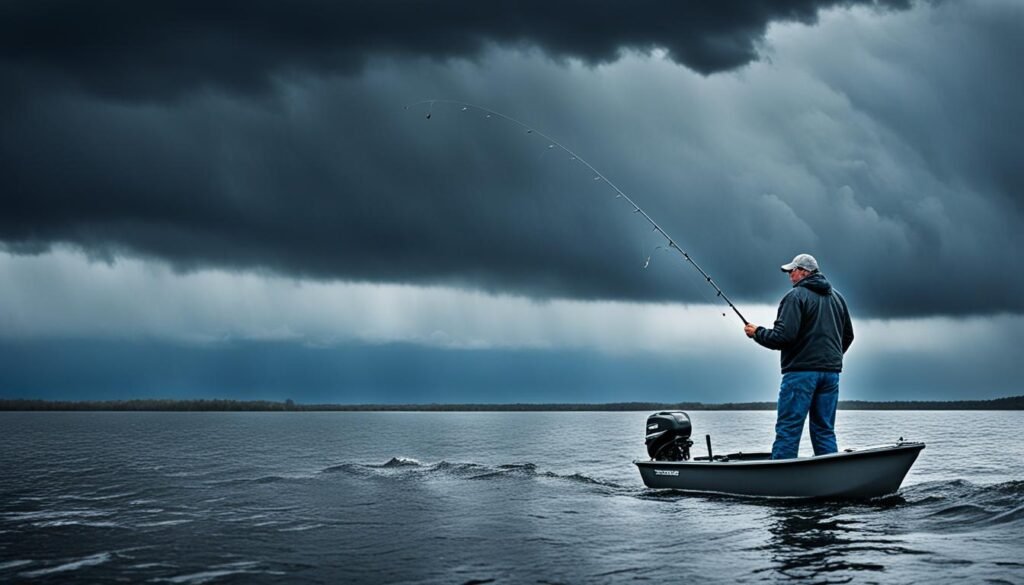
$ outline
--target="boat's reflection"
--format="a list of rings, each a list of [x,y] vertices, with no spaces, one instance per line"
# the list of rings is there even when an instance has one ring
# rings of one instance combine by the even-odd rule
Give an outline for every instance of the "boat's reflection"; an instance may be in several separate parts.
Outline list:
[[[779,577],[804,580],[811,583],[844,583],[865,578],[882,581],[890,559],[895,555],[916,554],[898,534],[886,533],[859,518],[877,513],[879,507],[899,506],[898,498],[893,500],[870,505],[861,504],[781,503],[771,506],[768,518],[769,541],[762,547],[768,555],[769,565],[756,569],[758,573],[773,573]],[[875,573],[876,577],[869,577],[866,573]]]

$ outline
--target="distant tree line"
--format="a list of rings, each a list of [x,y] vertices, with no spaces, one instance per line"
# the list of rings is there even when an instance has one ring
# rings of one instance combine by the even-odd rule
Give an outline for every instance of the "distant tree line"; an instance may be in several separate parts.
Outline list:
[[[538,411],[647,411],[670,410],[700,411],[705,410],[776,410],[775,402],[754,402],[709,404],[697,402],[665,403],[650,402],[580,403],[452,404],[298,404],[291,400],[282,402],[209,399],[185,400],[161,399],[141,399],[106,401],[62,401],[19,399],[0,399],[0,411],[203,411],[218,412],[243,411],[277,412],[352,411],[493,412]],[[990,400],[944,401],[840,401],[839,408],[846,410],[1024,410],[1024,395]]]

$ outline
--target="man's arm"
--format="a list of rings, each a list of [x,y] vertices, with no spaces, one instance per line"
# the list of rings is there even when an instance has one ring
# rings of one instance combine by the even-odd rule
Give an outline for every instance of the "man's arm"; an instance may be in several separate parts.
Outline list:
[[[795,290],[783,297],[778,310],[777,318],[771,330],[764,327],[758,327],[754,333],[753,338],[759,344],[770,349],[779,350],[789,346],[795,341],[800,329],[802,317],[796,292]]]

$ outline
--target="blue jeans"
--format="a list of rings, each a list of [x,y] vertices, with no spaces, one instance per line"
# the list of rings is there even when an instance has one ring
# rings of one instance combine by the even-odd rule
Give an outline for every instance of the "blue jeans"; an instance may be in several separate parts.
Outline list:
[[[835,416],[838,400],[839,374],[835,372],[813,371],[783,373],[777,408],[776,436],[772,450],[772,459],[796,458],[805,418],[810,414],[810,434],[815,456],[838,452],[834,430]]]

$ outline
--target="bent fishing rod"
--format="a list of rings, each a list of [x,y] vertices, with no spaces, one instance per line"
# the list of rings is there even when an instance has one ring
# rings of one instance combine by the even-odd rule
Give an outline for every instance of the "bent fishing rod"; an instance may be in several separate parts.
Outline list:
[[[570,160],[579,162],[593,173],[595,181],[602,181],[613,189],[617,198],[623,199],[633,207],[633,213],[641,215],[652,227],[654,231],[658,233],[667,240],[668,247],[675,250],[690,264],[699,272],[706,281],[737,315],[745,325],[750,324],[732,302],[704,269],[693,260],[689,253],[682,249],[668,233],[649,215],[624,192],[587,161],[555,139],[517,119],[497,111],[484,107],[465,102],[453,100],[436,99],[432,100],[424,100],[406,105],[404,109],[424,105],[428,105],[427,119],[431,119],[434,104],[442,104],[460,107],[462,112],[474,110],[484,113],[487,118],[499,118],[505,120],[522,128],[529,134],[536,135],[548,141],[548,149],[558,148],[570,156]]]

